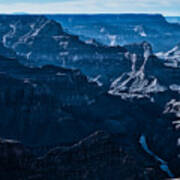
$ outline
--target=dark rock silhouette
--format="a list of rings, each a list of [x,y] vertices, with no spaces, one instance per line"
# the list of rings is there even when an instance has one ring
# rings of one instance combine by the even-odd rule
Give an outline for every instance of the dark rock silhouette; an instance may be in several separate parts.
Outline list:
[[[118,178],[127,179],[152,179],[156,178],[161,179],[166,177],[164,173],[162,173],[155,162],[149,158],[139,152],[136,152],[140,158],[139,159],[132,157],[131,152],[127,152],[122,149],[114,139],[112,135],[101,131],[95,133],[75,144],[71,146],[61,147],[57,147],[51,150],[42,157],[38,158],[30,155],[31,151],[27,152],[23,149],[23,145],[12,141],[6,141],[4,140],[0,142],[0,150],[1,154],[0,159],[4,162],[11,162],[11,166],[5,163],[0,168],[1,171],[0,176],[1,178],[6,177],[6,180],[11,178],[16,179],[20,179],[20,178],[37,180],[42,179],[95,179],[99,178],[108,179],[120,179]],[[8,170],[12,172],[9,175]],[[4,151],[2,150],[4,146]],[[3,153],[6,152],[6,155]]]

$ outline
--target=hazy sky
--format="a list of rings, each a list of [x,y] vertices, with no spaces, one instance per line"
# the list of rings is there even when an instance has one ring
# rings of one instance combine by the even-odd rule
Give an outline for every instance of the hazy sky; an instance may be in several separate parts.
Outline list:
[[[180,17],[180,0],[0,0],[0,13],[26,12],[29,13],[161,13],[165,15],[179,15]]]

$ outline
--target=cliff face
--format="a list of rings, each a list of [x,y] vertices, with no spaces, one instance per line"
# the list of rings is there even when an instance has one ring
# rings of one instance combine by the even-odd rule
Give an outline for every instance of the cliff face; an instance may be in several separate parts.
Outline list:
[[[64,32],[60,24],[54,21],[42,16],[31,16],[26,18],[26,16],[14,16],[10,17],[2,16],[0,19],[2,19],[2,23],[3,29],[0,30],[0,32],[2,39],[2,44],[16,53],[17,59],[22,63],[29,66],[40,67],[44,65],[51,64],[64,67],[71,68],[77,68],[87,75],[92,78],[99,76],[101,76],[103,83],[108,84],[110,79],[115,77],[119,73],[119,69],[123,68],[127,69],[129,68],[129,62],[124,61],[123,67],[121,61],[125,59],[124,54],[127,50],[121,47],[107,47],[99,44],[95,42],[87,43],[82,42],[78,37]],[[116,68],[112,64],[116,61]],[[105,62],[102,64],[101,62]]]
[[[97,80],[108,89],[111,83],[124,73],[129,73],[135,64],[137,69],[141,65],[145,64],[146,56],[150,57],[153,53],[151,45],[146,42],[138,44],[125,45],[124,47],[117,46],[109,47],[100,44],[93,40],[86,43],[80,40],[78,36],[72,35],[65,32],[64,31],[59,23],[48,19],[44,16],[1,16],[0,19],[3,27],[0,32],[2,38],[1,45],[3,47],[7,47],[10,54],[4,51],[0,54],[7,57],[14,57],[24,64],[31,67],[41,67],[49,64],[63,67],[79,69],[92,80]],[[160,16],[145,16],[145,17],[137,16],[134,23],[145,21],[150,22],[157,26],[159,21],[163,24],[167,25],[167,22]],[[126,20],[131,19],[132,15],[130,15]],[[137,56],[135,62],[133,56]],[[162,61],[162,65],[164,65]]]
[[[113,135],[103,132],[97,132],[77,143],[71,146],[61,147],[57,147],[51,150],[42,157],[38,158],[34,157],[31,151],[27,151],[22,144],[16,142],[4,140],[0,141],[0,150],[1,154],[0,159],[4,161],[3,166],[0,166],[1,173],[0,174],[0,178],[6,177],[7,180],[13,177],[13,179],[18,179],[22,178],[35,180],[46,179],[95,179],[99,178],[108,179],[152,179],[156,178],[160,179],[165,177],[164,173],[161,172],[156,163],[140,154],[144,158],[144,162],[139,159],[132,156],[131,152],[127,152],[122,149],[114,139]],[[11,163],[11,167],[7,162]],[[8,173],[9,170],[12,173]]]
[[[179,42],[180,36],[180,25],[176,24],[168,23],[163,15],[155,14],[150,15],[148,14],[129,14],[109,15],[103,14],[105,15],[85,15],[87,16],[81,15],[52,15],[48,16],[49,18],[57,21],[62,24],[63,28],[68,32],[79,36],[85,41],[89,41],[89,39],[95,39],[99,42],[110,46],[119,45],[123,45],[146,41],[150,42],[152,44],[154,51],[158,52],[159,51],[166,51],[174,46]]]
[[[1,16],[2,28],[0,32],[2,36],[0,64],[0,137],[5,138],[18,139],[24,144],[33,146],[40,145],[47,145],[48,150],[58,142],[58,146],[73,144],[93,132],[99,130],[103,130],[117,135],[118,143],[124,150],[128,156],[134,158],[131,163],[133,164],[144,158],[137,151],[140,136],[147,140],[147,144],[151,151],[163,159],[178,176],[179,174],[179,134],[179,101],[179,83],[180,75],[179,67],[167,66],[166,61],[159,59],[153,55],[151,44],[145,42],[138,44],[127,45],[123,47],[110,47],[104,46],[94,41],[84,43],[76,36],[71,35],[64,32],[59,24],[42,16]],[[94,147],[101,146],[104,157],[109,155],[104,151],[100,142],[95,141],[95,145],[86,148],[87,153],[83,151],[83,146],[87,147],[87,144],[81,143],[72,147],[60,148],[60,150],[53,152],[38,161],[32,157],[33,166],[37,167],[41,167],[41,163],[49,161],[55,164],[55,170],[60,166],[62,169],[64,163],[70,169],[66,172],[74,171],[75,168],[73,162],[76,160],[72,153],[80,152],[84,156],[88,156],[91,152],[89,148],[95,153],[99,151]],[[87,160],[88,163],[92,163],[92,168],[96,167],[95,162],[100,163],[97,159],[103,160],[102,154]],[[58,162],[50,161],[49,156],[53,159],[57,151],[57,158],[63,153],[66,159],[60,158]],[[84,163],[87,169],[87,177],[97,177],[91,171],[88,164]],[[116,168],[116,161],[113,160],[114,167],[112,174],[120,175]],[[98,172],[108,172],[108,168],[103,165],[102,170],[99,167]],[[61,169],[66,175],[57,175],[66,177],[72,173],[67,173]],[[72,159],[72,164],[68,166],[67,159]],[[77,177],[81,177],[82,170],[80,169],[80,176],[76,170]],[[136,168],[127,164],[130,169]],[[75,68],[80,70],[66,69],[68,68]],[[115,147],[115,152],[121,153]],[[82,167],[80,160],[77,160],[81,167]],[[123,168],[121,161],[119,167]],[[93,164],[90,160],[94,158]],[[18,63],[23,63],[26,67]],[[114,154],[114,150],[109,153]],[[81,158],[79,154],[76,158]],[[105,159],[105,164],[109,163]],[[158,176],[158,171],[154,173]],[[135,175],[139,177],[141,173]],[[133,177],[135,172],[132,171]],[[29,147],[32,151],[33,147]]]
[[[95,82],[89,82],[87,78],[78,70],[71,70],[50,66],[35,69],[27,68],[21,65],[14,59],[8,59],[0,56],[0,85],[1,83],[0,92],[0,104],[1,108],[0,117],[1,115],[0,123],[1,135],[2,137],[18,139],[28,144],[37,143],[41,143],[45,144],[51,141],[55,143],[57,135],[63,137],[60,141],[71,141],[81,137],[84,133],[75,129],[82,124],[74,118],[71,111],[67,112],[65,108],[68,107],[78,107],[90,104],[95,101],[95,97],[102,92]],[[91,128],[87,127],[83,127],[88,133]],[[67,129],[71,129],[71,133],[67,133]]]

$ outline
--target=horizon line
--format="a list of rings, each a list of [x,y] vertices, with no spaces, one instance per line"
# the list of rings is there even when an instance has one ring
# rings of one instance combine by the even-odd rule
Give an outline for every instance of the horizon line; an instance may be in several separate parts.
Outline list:
[[[148,13],[142,12],[144,13],[139,12],[141,13],[136,12],[132,13],[134,12],[120,13],[116,13],[116,12],[114,13],[110,12],[112,13],[105,12],[89,13],[60,13],[62,12],[56,13],[51,12],[49,13],[33,13],[29,12],[31,13],[25,12],[14,12],[10,13],[6,12],[8,13],[0,13],[0,15],[160,15],[166,17],[180,17],[180,15],[166,15],[162,13]]]

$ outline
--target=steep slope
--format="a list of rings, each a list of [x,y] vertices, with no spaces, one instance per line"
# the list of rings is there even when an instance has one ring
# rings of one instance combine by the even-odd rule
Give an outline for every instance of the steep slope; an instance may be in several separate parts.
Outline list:
[[[13,50],[16,54],[21,63],[31,67],[40,67],[44,65],[51,64],[58,66],[63,66],[63,67],[80,69],[84,74],[88,76],[90,81],[96,81],[100,86],[104,85],[108,89],[110,84],[119,76],[124,76],[123,72],[124,73],[130,72],[134,67],[140,71],[136,75],[137,79],[141,75],[147,60],[147,56],[151,56],[153,52],[149,44],[145,42],[138,44],[127,45],[123,47],[115,46],[117,47],[107,47],[97,43],[94,40],[90,43],[85,43],[81,41],[78,37],[65,33],[62,29],[61,25],[54,21],[49,20],[42,16],[34,16],[30,17],[22,16],[13,16],[9,24],[5,23],[4,27],[8,27],[12,29],[8,34],[3,35],[3,31],[1,32],[2,34],[4,46],[5,46]],[[156,83],[156,79],[152,79],[147,83],[150,85]],[[27,22],[22,27],[22,25],[27,17]],[[8,20],[9,17],[4,16],[0,17],[6,19]],[[149,48],[149,53],[145,50]],[[154,19],[154,23],[156,23],[155,18]],[[133,74],[132,76],[134,79],[135,77]],[[5,55],[2,51],[2,55]],[[12,27],[14,27],[14,32]]]
[[[131,71],[129,72],[125,72],[113,82],[112,83],[110,88],[109,93],[113,95],[119,95],[123,97],[123,98],[140,97],[148,97],[153,98],[152,94],[162,93],[168,91],[178,92],[179,82],[180,74],[179,76],[180,69],[177,67],[167,66],[167,61],[169,62],[172,60],[168,59],[159,59],[155,56],[152,54],[152,50],[150,45],[146,43],[144,43],[143,47],[145,48],[144,52],[138,51],[140,45],[135,45],[125,46],[131,53],[135,53],[130,56],[129,57],[131,61]],[[140,52],[141,56],[138,55],[138,52]],[[134,52],[133,50],[134,47]]]
[[[115,47],[107,47],[97,43],[94,41],[83,42],[77,37],[64,32],[60,24],[54,21],[50,20],[43,16],[0,16],[2,28],[0,31],[3,45],[9,48],[16,53],[16,55],[20,62],[28,66],[36,66],[40,67],[44,65],[51,64],[64,67],[80,69],[85,74],[92,80],[96,81],[100,85],[105,85],[108,90],[110,84],[118,77],[124,73],[131,72],[133,59],[137,56],[136,68],[140,68],[143,69],[143,65],[142,61],[146,61],[144,54],[144,43],[137,45],[133,44],[122,47],[117,46]],[[137,15],[136,19],[133,23],[141,23],[145,20],[151,23],[162,31],[169,30],[172,28],[163,18],[162,16],[148,16],[142,17]],[[123,22],[125,21],[131,22],[132,18],[130,14],[126,20],[118,19]],[[147,84],[156,84],[156,80],[152,79]],[[176,50],[176,53],[172,56],[177,58],[178,55],[177,48],[172,51]],[[164,25],[163,28],[158,26],[159,25],[159,21]],[[2,55],[7,56],[13,56],[2,52]],[[150,50],[150,55],[152,55],[152,50]],[[168,52],[172,55],[173,52]],[[167,65],[169,61],[164,64]],[[172,63],[179,63],[177,61]],[[168,28],[164,28],[165,25]]]
[[[71,146],[61,147],[57,147],[51,150],[42,157],[40,158],[33,157],[33,153],[18,142],[3,140],[0,142],[1,152],[0,159],[3,160],[3,167],[1,163],[0,169],[2,173],[0,173],[0,177],[8,180],[12,178],[16,180],[21,178],[26,179],[40,180],[43,179],[74,179],[95,179],[99,178],[108,179],[117,179],[121,178],[126,180],[127,179],[152,179],[156,178],[161,179],[168,176],[160,170],[156,162],[137,151],[137,156],[133,156],[131,152],[127,152],[115,141],[115,137],[107,133],[103,132],[97,132]],[[7,164],[8,161],[11,162],[12,167]],[[5,151],[7,153],[8,157],[4,154]],[[8,173],[9,170],[12,173]]]
[[[142,129],[139,131],[144,134],[145,133],[149,140],[150,147],[158,154],[165,159],[170,162],[173,167],[178,172],[177,167],[180,165],[177,162],[179,158],[179,139],[180,135],[178,119],[180,94],[179,88],[180,82],[180,69],[177,67],[167,66],[167,60],[159,59],[155,56],[150,53],[150,47],[146,45],[146,51],[144,51],[144,58],[137,57],[137,54],[131,55],[130,58],[132,63],[130,72],[125,72],[114,81],[112,83],[108,92],[111,95],[123,99],[128,102],[132,102],[131,106],[135,108],[129,107],[129,110],[124,110],[129,114],[134,112],[134,117],[137,116],[138,111],[141,115],[135,118],[138,123],[138,129]],[[170,142],[168,148],[166,146],[166,142]],[[139,106],[139,110],[135,109]],[[145,123],[147,125],[141,125]],[[142,115],[145,113],[147,115]],[[148,117],[150,118],[148,121]],[[174,155],[171,153],[172,151]]]
[[[14,59],[8,59],[1,56],[0,59],[0,81],[1,85],[0,90],[0,104],[1,108],[0,117],[1,115],[0,124],[0,133],[2,137],[18,139],[27,144],[46,144],[49,142],[56,143],[56,137],[62,137],[61,142],[68,141],[73,141],[77,138],[78,139],[94,129],[89,126],[83,125],[80,121],[74,118],[72,112],[67,112],[64,108],[73,106],[77,107],[90,104],[94,102],[96,97],[101,93],[101,90],[96,83],[90,82],[88,80],[79,70],[70,70],[52,66],[48,66],[41,68],[36,68],[34,69],[25,67],[21,65]],[[71,128],[71,133],[67,132]]]
[[[79,40],[80,39],[76,36],[71,35],[64,32],[60,24],[54,21],[48,19],[42,16],[1,16],[3,29],[0,32],[4,46],[9,48],[13,50],[16,54],[21,62],[22,63],[29,66],[42,66],[47,64],[51,64],[71,68],[76,68],[81,69],[81,71],[93,79],[104,74],[102,78],[103,83],[108,84],[110,79],[116,77],[116,72],[122,65],[121,61],[125,59],[124,56],[126,49],[121,47],[109,47],[103,46],[93,41],[90,43],[85,43]],[[124,68],[128,68],[128,63],[124,62]],[[100,71],[96,72],[97,67]],[[116,70],[114,65],[114,63],[116,63]],[[27,21],[24,23],[25,19]],[[102,65],[102,61],[104,62]]]

